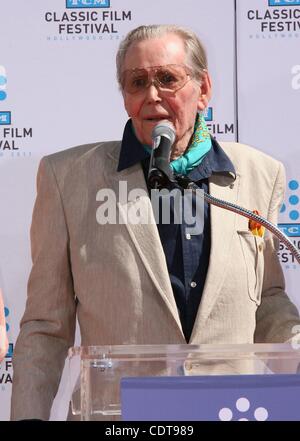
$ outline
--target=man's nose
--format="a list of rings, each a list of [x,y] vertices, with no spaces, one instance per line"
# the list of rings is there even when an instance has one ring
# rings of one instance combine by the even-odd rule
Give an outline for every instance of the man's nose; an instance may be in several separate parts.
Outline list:
[[[146,97],[149,102],[153,102],[161,101],[160,90],[154,78],[151,82],[147,89],[146,93],[147,93]]]

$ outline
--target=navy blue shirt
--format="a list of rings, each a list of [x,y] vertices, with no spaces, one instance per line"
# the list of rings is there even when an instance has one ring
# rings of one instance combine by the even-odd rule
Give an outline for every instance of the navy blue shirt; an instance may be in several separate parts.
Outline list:
[[[157,225],[158,230],[165,255],[171,283],[183,330],[187,342],[189,342],[200,302],[208,268],[211,242],[210,233],[210,211],[209,206],[205,201],[204,208],[204,224],[203,233],[195,235],[188,233],[190,225],[186,225],[184,215],[180,225],[173,222],[166,224],[159,219]],[[199,165],[188,174],[188,178],[194,181],[203,191],[208,192],[208,179],[213,173],[236,174],[233,164],[214,138],[212,138],[212,147]],[[150,159],[150,155],[136,137],[133,132],[131,120],[125,125],[118,166],[118,171],[124,170],[140,162],[143,168],[145,179],[147,181]]]

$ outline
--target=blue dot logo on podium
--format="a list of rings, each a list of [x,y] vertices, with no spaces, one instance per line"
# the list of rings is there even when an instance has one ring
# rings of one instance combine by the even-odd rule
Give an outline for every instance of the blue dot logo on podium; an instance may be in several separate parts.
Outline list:
[[[244,397],[240,397],[236,402],[234,408],[229,408],[225,407],[220,409],[218,414],[219,420],[224,421],[265,421],[269,419],[269,411],[264,407],[256,407],[251,409],[251,404],[248,398]]]
[[[287,213],[290,220],[295,222],[299,220],[300,216],[300,203],[299,190],[300,186],[299,181],[295,180],[291,180],[288,184],[289,194],[288,198],[288,202],[283,204],[280,211],[282,213]]]
[[[6,71],[4,67],[0,65],[0,101],[4,101],[7,97],[6,89],[7,81]]]

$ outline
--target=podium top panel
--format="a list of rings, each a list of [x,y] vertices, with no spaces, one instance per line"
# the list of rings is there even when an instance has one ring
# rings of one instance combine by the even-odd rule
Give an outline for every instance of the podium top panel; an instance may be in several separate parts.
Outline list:
[[[241,359],[250,358],[257,356],[267,357],[268,359],[277,358],[291,358],[300,360],[300,344],[293,343],[267,344],[227,344],[177,345],[115,345],[93,346],[83,346],[71,347],[69,350],[69,358],[79,355],[81,359],[116,358],[154,358],[158,359],[167,358],[185,358],[192,355],[203,358],[224,359],[228,358],[233,359]]]
[[[178,378],[192,377],[204,380],[209,377],[215,377],[210,381],[215,385],[220,376],[255,376],[259,375],[263,377],[276,374],[293,375],[293,381],[300,382],[300,345],[287,344],[265,344],[195,345],[122,345],[90,346],[74,347],[69,349],[70,384],[74,385],[72,397],[72,412],[76,415],[80,415],[83,420],[91,420],[99,418],[120,417],[121,413],[121,403],[120,386],[124,381],[134,386],[134,390],[144,390],[144,381],[165,381],[166,389],[169,390],[169,380],[178,384],[186,381]],[[159,377],[163,380],[158,380],[152,377]],[[160,382],[157,391],[162,387]]]

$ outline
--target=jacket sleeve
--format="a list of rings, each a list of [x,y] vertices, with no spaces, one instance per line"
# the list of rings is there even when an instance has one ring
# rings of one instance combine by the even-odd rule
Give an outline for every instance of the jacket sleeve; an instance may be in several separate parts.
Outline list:
[[[69,249],[69,239],[64,209],[57,181],[49,158],[43,158],[39,167],[37,182],[37,196],[34,208],[31,229],[32,268],[28,283],[28,294],[25,312],[21,322],[21,327],[14,351],[13,360],[14,375],[13,382],[11,408],[11,419],[15,420],[26,419],[49,419],[52,403],[58,388],[68,348],[74,344],[76,316],[76,306],[70,262]]]
[[[256,320],[257,320],[255,336],[255,342],[267,342],[274,343],[287,341],[294,337],[300,322],[298,311],[296,307],[290,300],[285,291],[285,282],[283,272],[277,254],[279,246],[279,240],[269,233],[265,241],[264,258],[264,274],[261,303],[257,310]],[[278,170],[268,211],[268,220],[277,226],[278,220],[278,214],[284,198],[285,180],[285,173],[283,165],[279,162]]]

